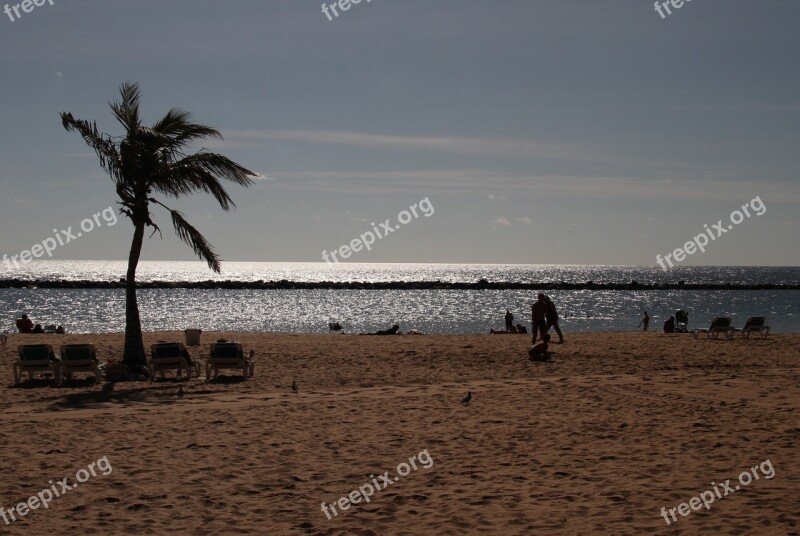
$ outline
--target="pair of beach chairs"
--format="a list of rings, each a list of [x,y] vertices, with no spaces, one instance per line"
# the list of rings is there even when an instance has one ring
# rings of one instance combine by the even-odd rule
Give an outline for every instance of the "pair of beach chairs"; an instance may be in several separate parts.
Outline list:
[[[101,381],[103,367],[97,359],[95,347],[90,344],[68,344],[60,346],[60,356],[56,355],[52,345],[48,344],[30,344],[18,346],[19,359],[13,363],[14,384],[19,385],[23,373],[27,373],[30,380],[34,377],[34,373],[52,373],[56,387],[62,384],[63,379],[71,379],[74,373],[90,373],[94,375],[95,381]]]
[[[718,339],[720,334],[723,334],[726,339],[732,339],[737,332],[741,333],[743,338],[748,339],[752,333],[759,333],[763,339],[766,339],[770,331],[770,327],[766,325],[766,317],[749,317],[746,322],[743,328],[739,329],[732,326],[732,319],[729,317],[719,317],[713,319],[709,329],[696,329],[692,331],[693,337],[698,338],[701,333],[705,333],[708,338]]]
[[[165,371],[175,370],[178,378],[181,378],[184,371],[190,380],[193,371],[196,377],[200,377],[200,363],[192,361],[183,343],[177,342],[161,342],[151,345],[151,359],[148,363],[149,374],[151,381],[155,381],[157,373],[163,380]],[[209,357],[206,359],[205,366],[206,379],[212,379],[212,370],[215,378],[219,374],[219,370],[226,369],[241,370],[243,378],[253,377],[254,373],[254,357],[255,351],[251,350],[247,358],[244,354],[242,344],[234,342],[218,342],[210,345]]]

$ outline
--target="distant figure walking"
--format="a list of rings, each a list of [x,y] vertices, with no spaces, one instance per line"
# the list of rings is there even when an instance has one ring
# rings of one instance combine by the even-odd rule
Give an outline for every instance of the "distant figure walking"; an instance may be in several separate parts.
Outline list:
[[[543,338],[546,332],[546,323],[547,305],[544,300],[546,296],[542,293],[539,293],[537,297],[537,301],[533,303],[531,311],[532,311],[532,344],[535,344],[538,333]]]
[[[646,310],[645,309],[644,314],[644,315],[637,328],[643,326],[643,331],[647,331],[648,329],[650,318]]]
[[[507,308],[507,311],[505,315],[505,320],[506,330],[507,332],[511,332],[515,331],[513,322],[514,318],[513,314]]]
[[[558,322],[559,319],[556,307],[550,298],[546,295],[545,300],[547,305],[547,309],[545,314],[546,322],[545,332],[547,333],[552,326],[559,337],[559,344],[563,343],[563,334],[560,329]]]

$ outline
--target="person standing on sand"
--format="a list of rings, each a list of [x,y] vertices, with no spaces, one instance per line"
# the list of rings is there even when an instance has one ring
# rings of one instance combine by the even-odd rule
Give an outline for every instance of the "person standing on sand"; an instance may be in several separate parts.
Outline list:
[[[646,310],[645,309],[644,314],[644,315],[637,328],[643,325],[643,331],[647,331],[648,329],[650,318]]]
[[[505,315],[505,318],[506,332],[513,332],[515,331],[513,323],[514,317],[512,313],[507,308],[507,311]]]
[[[544,300],[545,294],[539,293],[537,297],[537,301],[533,303],[531,311],[532,311],[532,344],[535,344],[538,332],[543,340],[546,331],[546,323],[547,305]]]
[[[547,305],[547,310],[545,314],[546,322],[545,332],[547,333],[552,326],[559,337],[559,344],[563,344],[563,334],[560,329],[558,322],[559,317],[555,306],[549,296],[545,296],[545,301]]]

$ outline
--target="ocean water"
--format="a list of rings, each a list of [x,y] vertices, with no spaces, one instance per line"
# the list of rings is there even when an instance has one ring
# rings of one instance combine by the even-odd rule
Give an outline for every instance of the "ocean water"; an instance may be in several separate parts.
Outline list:
[[[516,319],[530,327],[530,307],[535,294],[526,290],[363,290],[321,289],[263,290],[200,289],[141,289],[138,294],[143,327],[147,331],[194,329],[228,331],[326,332],[329,320],[339,320],[347,332],[369,332],[399,323],[402,329],[415,329],[428,333],[487,333],[491,327],[501,328],[505,310],[510,308]],[[666,276],[660,268],[601,266],[394,264],[343,264],[331,267],[323,263],[226,263],[224,273],[215,277],[202,262],[143,262],[138,273],[139,280],[198,281],[212,279],[252,281],[260,280],[331,281],[458,281],[473,282],[483,277],[491,281],[543,282],[548,281],[585,282],[674,282],[681,279],[689,283],[797,283],[800,279],[800,268],[738,267],[687,267]],[[660,329],[661,323],[679,307],[689,312],[690,328],[706,326],[714,316],[733,316],[735,326],[741,327],[748,316],[765,316],[774,332],[800,332],[800,290],[764,291],[739,290],[699,291],[676,290],[638,291],[556,290],[548,292],[558,308],[564,333],[590,331],[622,331],[635,329],[645,308],[652,318],[651,329]],[[124,331],[124,290],[120,289],[23,289],[0,289],[0,330],[14,331],[14,319],[24,312],[36,322],[62,324],[71,332],[115,332]],[[0,279],[18,278],[22,279],[117,280],[125,273],[125,262],[60,261],[29,264],[25,273],[0,274]]]
[[[656,266],[524,265],[488,264],[354,263],[327,264],[322,262],[224,262],[221,274],[215,274],[202,262],[146,261],[139,264],[137,271],[137,281],[259,281],[274,281],[285,280],[305,282],[332,281],[336,282],[357,281],[373,282],[402,281],[476,282],[482,278],[495,282],[559,282],[582,283],[587,281],[602,282],[676,283],[681,280],[690,283],[723,284],[800,283],[800,267],[677,267],[667,272]],[[127,261],[35,261],[14,270],[0,262],[0,279],[117,281],[126,274]]]

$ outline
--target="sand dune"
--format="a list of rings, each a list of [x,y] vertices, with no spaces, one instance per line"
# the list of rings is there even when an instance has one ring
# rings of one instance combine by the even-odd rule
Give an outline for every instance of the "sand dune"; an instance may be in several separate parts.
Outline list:
[[[42,381],[12,389],[11,364],[19,342],[94,342],[102,360],[120,357],[122,334],[12,336],[0,359],[5,381],[0,397],[2,411],[0,505],[7,509],[59,480],[106,456],[114,471],[96,476],[7,526],[0,518],[0,533],[175,534],[800,534],[799,411],[800,335],[777,335],[765,341],[712,341],[650,333],[568,335],[551,364],[532,364],[524,358],[529,339],[523,336],[368,336],[206,333],[201,348],[189,348],[194,358],[204,357],[209,342],[222,335],[256,350],[256,377],[247,381],[122,382],[110,390],[84,381],[53,389]],[[739,473],[770,459],[775,478],[762,478],[667,526],[660,508],[673,508],[728,478],[736,484]],[[398,465],[427,450],[433,465],[419,466],[362,502],[328,519],[320,504],[335,502],[387,471],[396,477]],[[182,339],[181,333],[146,334],[146,342]],[[468,389],[474,394],[469,407],[458,404]],[[299,382],[300,394],[290,392],[293,380]],[[181,384],[186,396],[175,396]]]

